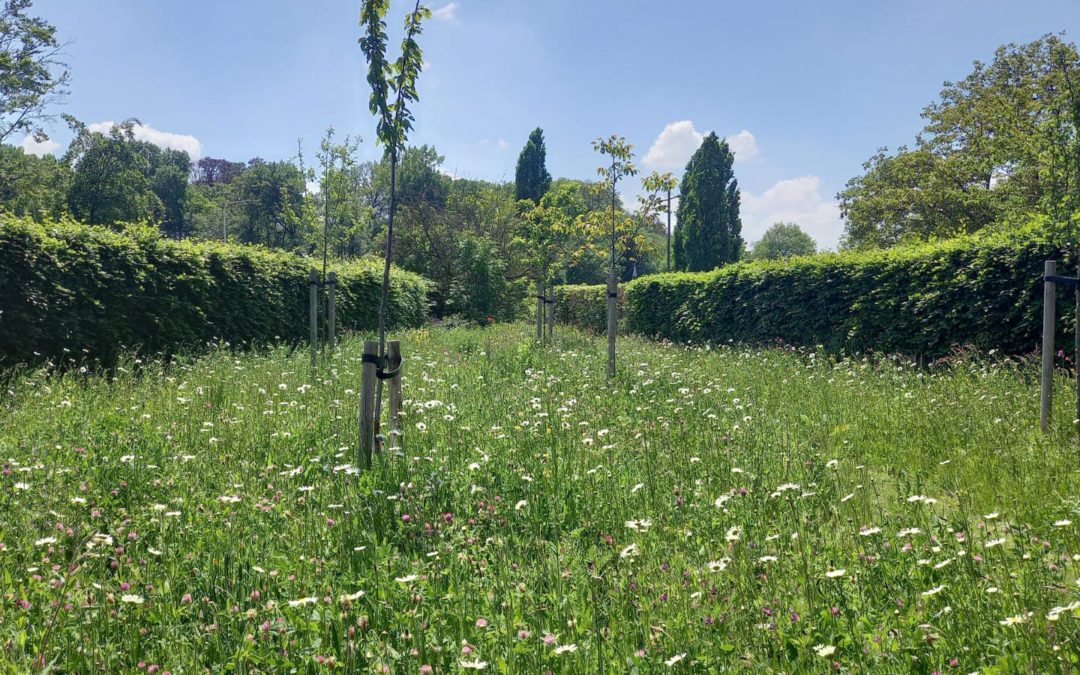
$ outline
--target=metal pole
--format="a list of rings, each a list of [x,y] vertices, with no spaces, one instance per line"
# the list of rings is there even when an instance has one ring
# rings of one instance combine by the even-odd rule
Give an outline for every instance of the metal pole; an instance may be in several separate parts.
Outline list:
[[[667,192],[667,238],[666,236],[667,244],[667,266],[666,271],[671,272],[671,192],[670,188]]]
[[[1056,289],[1054,281],[1044,280],[1043,315],[1041,399],[1040,426],[1043,431],[1048,431],[1051,421],[1052,393],[1054,360],[1054,338],[1056,299]],[[1056,276],[1056,261],[1045,261],[1044,276]]]

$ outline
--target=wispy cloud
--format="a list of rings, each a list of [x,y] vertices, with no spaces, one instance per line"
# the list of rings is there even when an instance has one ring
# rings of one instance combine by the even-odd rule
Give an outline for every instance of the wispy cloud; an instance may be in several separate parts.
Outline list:
[[[197,160],[201,157],[202,151],[201,142],[192,135],[178,134],[159,130],[145,124],[138,124],[133,127],[134,137],[138,140],[145,141],[161,147],[185,151],[193,161]],[[112,120],[88,125],[87,130],[107,134],[116,123]]]
[[[449,2],[449,3],[438,9],[432,11],[432,17],[438,20],[453,22],[458,21],[457,12],[459,6],[459,2]]]

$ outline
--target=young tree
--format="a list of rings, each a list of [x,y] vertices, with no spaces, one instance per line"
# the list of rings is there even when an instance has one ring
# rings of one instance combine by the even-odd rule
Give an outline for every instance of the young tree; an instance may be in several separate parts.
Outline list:
[[[778,222],[769,228],[758,242],[753,245],[751,249],[750,258],[757,260],[775,260],[793,256],[813,255],[816,251],[816,242],[795,223]]]
[[[667,217],[667,223],[664,231],[666,243],[666,271],[671,271],[671,203],[672,197],[670,192],[678,186],[678,180],[669,172],[661,174],[654,170],[650,175],[643,179],[642,184],[652,200],[649,205],[658,212],[661,202],[665,205]],[[661,199],[658,194],[665,193],[665,197]]]
[[[32,133],[39,142],[47,138],[41,124],[50,119],[47,108],[67,93],[65,88],[69,81],[69,74],[60,58],[61,46],[56,37],[56,28],[39,18],[28,16],[26,11],[32,6],[32,0],[5,0],[0,8],[0,143],[13,134],[20,132]]]
[[[676,268],[688,271],[706,271],[738,260],[743,245],[741,235],[741,220],[739,214],[740,195],[732,167],[734,156],[726,141],[721,141],[714,132],[710,132],[688,162],[681,184],[674,247],[674,264]]]
[[[617,185],[619,178],[636,175],[637,170],[632,161],[632,145],[627,143],[624,137],[613,135],[607,139],[599,138],[593,142],[594,150],[611,157],[611,167],[603,166],[597,169],[598,174],[603,177],[605,186],[610,186],[611,194],[611,229],[610,252],[610,268],[608,280],[608,300],[607,304],[608,322],[608,359],[607,376],[613,379],[615,372],[616,306],[615,300],[617,293],[616,264],[616,215]]]
[[[389,277],[392,253],[394,216],[396,209],[396,174],[398,158],[403,149],[414,119],[407,105],[418,100],[416,81],[422,67],[422,53],[415,38],[422,33],[421,21],[430,16],[430,11],[417,0],[413,11],[406,16],[402,53],[393,65],[386,60],[386,26],[384,18],[389,7],[389,0],[364,0],[360,22],[367,32],[359,41],[369,66],[367,81],[373,90],[368,103],[370,111],[378,117],[377,138],[385,148],[391,165],[390,198],[379,321],[380,358],[385,358],[385,318],[388,299]]]
[[[517,200],[530,200],[535,204],[539,204],[541,198],[551,187],[551,177],[545,166],[546,158],[546,150],[542,129],[537,127],[531,134],[518,159],[515,176],[515,195]]]

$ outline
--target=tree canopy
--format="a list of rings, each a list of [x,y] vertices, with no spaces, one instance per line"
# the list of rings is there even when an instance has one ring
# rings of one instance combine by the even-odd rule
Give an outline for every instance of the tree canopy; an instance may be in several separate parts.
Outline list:
[[[56,28],[42,19],[27,15],[33,0],[4,0],[0,10],[0,142],[19,132],[31,133],[40,141],[46,137],[41,123],[51,118],[47,108],[67,93],[65,89],[69,81],[69,73],[60,58],[61,45],[56,37]]]
[[[927,123],[911,148],[902,145],[894,155],[883,147],[863,165],[864,173],[851,179],[837,196],[845,222],[844,246],[851,248],[889,247],[907,239],[946,237],[979,229],[1024,213],[1039,212],[1059,217],[1080,207],[1077,190],[1080,186],[1080,58],[1074,45],[1053,34],[1023,45],[1009,44],[998,48],[990,65],[975,61],[973,72],[958,83],[946,82],[939,98],[921,112]]]
[[[813,255],[816,251],[816,242],[795,223],[777,222],[764,233],[761,239],[752,245],[749,257],[756,260],[760,259],[775,260],[794,256]]]
[[[740,194],[732,168],[734,157],[726,141],[721,141],[714,132],[710,132],[688,162],[680,187],[680,202],[676,213],[678,220],[673,237],[674,268],[687,271],[707,271],[738,260],[743,247],[739,210]]]
[[[530,200],[535,204],[539,204],[542,196],[551,188],[551,176],[546,168],[546,149],[542,129],[538,127],[531,132],[527,142],[519,156],[515,174],[515,196],[517,200]]]

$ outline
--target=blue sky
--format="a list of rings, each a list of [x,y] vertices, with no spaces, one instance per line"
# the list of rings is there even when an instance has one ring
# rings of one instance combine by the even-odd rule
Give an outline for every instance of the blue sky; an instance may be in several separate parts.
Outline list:
[[[641,0],[434,0],[421,42],[427,66],[421,76],[413,142],[433,144],[445,158],[444,169],[458,176],[512,181],[517,155],[533,127],[543,127],[552,175],[591,180],[600,161],[589,142],[616,133],[634,144],[639,168],[680,171],[702,135],[712,130],[729,139],[737,155],[735,170],[743,195],[744,238],[753,243],[776,220],[795,220],[825,248],[834,248],[843,230],[834,196],[878,147],[910,143],[922,124],[918,113],[937,96],[943,82],[966,77],[976,59],[991,61],[995,47],[1064,30],[1073,42],[1080,24],[1078,0],[871,0],[822,2],[673,0],[663,4]],[[332,124],[339,134],[360,135],[365,158],[378,157],[358,36],[359,1],[200,0],[161,2],[142,0],[38,0],[33,11],[58,27],[72,72],[71,94],[62,109],[91,125],[137,117],[147,138],[201,155],[239,160],[292,158],[302,137],[310,161],[324,129]],[[397,44],[406,3],[392,2],[391,41]],[[59,122],[51,130],[61,153],[70,136]]]

